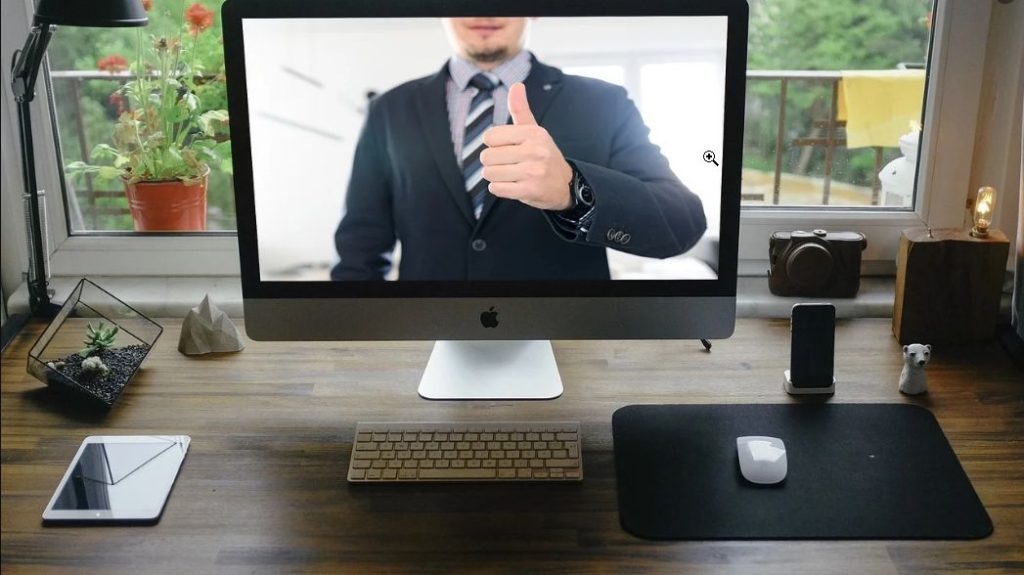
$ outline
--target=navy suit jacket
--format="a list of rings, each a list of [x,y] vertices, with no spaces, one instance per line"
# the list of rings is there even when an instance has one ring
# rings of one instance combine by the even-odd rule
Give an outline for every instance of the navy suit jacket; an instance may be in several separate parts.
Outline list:
[[[470,200],[453,149],[445,96],[446,66],[436,74],[402,84],[373,99],[356,147],[344,214],[334,237],[341,261],[332,269],[332,280],[381,280],[390,269],[396,241],[401,241],[400,280],[590,280],[610,278],[605,247],[659,259],[678,255],[690,249],[706,231],[706,221],[701,202],[672,172],[666,159],[648,139],[649,130],[623,88],[590,78],[567,75],[534,59],[525,83],[529,105],[539,124],[547,130],[567,160],[573,162],[593,191],[596,209],[587,234],[568,232],[554,222],[552,214],[518,202],[488,195],[479,220],[474,218]]]

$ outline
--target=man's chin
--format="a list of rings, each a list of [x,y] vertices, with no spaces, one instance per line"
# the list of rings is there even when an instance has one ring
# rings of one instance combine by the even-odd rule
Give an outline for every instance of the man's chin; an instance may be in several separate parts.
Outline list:
[[[470,51],[468,54],[472,60],[483,63],[491,63],[500,62],[507,59],[508,51],[507,49],[502,48],[498,49],[475,51]]]

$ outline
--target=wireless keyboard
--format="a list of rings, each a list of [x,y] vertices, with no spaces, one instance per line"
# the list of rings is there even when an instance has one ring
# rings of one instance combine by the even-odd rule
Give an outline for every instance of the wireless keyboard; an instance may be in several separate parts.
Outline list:
[[[357,423],[347,480],[352,483],[387,482],[403,482],[572,481],[582,481],[581,445],[578,422],[403,423],[395,422]]]

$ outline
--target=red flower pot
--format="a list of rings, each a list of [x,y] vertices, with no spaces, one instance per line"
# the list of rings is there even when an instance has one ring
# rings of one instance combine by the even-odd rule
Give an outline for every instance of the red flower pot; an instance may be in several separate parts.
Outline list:
[[[134,224],[135,231],[204,231],[206,226],[208,169],[198,181],[187,183],[182,180],[125,182],[125,190]]]

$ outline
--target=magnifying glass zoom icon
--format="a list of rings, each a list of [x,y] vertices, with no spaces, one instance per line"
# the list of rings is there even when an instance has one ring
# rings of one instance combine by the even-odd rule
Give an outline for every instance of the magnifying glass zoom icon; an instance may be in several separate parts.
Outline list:
[[[706,150],[702,156],[703,160],[707,163],[712,163],[717,166],[720,164],[717,162],[715,153],[711,150]]]

